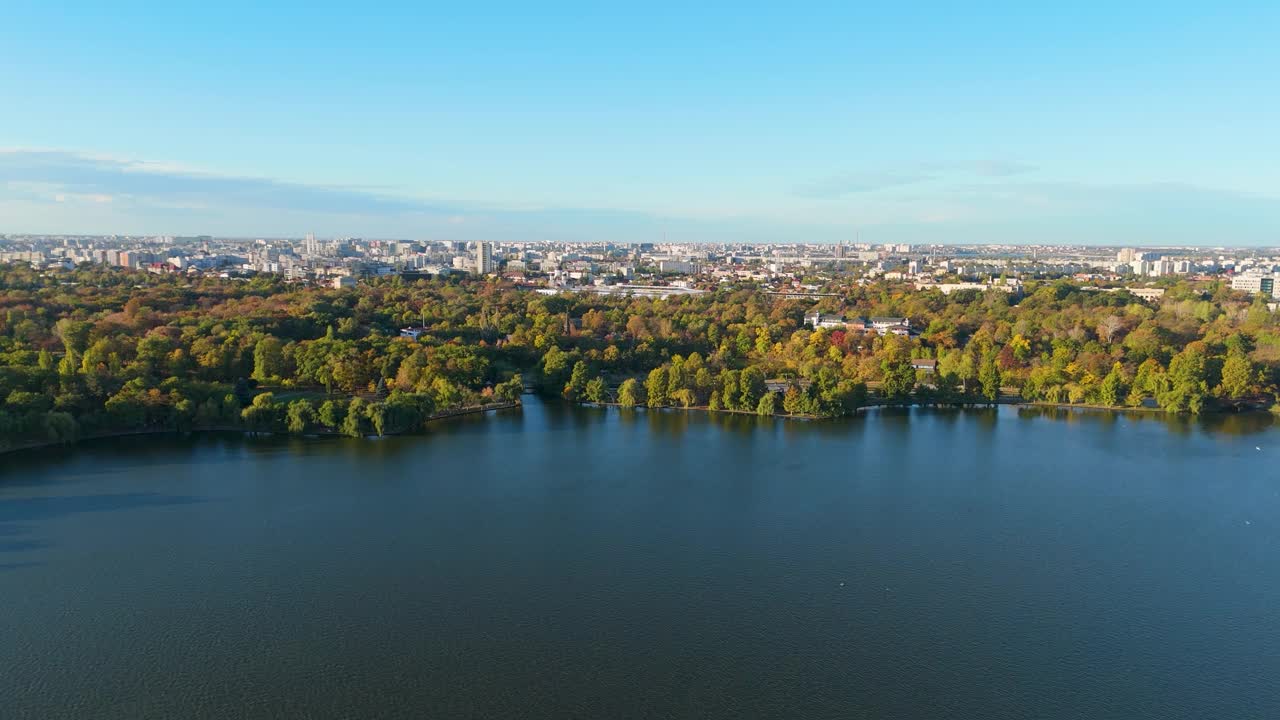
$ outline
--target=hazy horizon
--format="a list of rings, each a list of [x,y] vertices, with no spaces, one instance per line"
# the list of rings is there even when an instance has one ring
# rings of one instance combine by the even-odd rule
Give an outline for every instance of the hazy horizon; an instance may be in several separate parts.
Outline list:
[[[471,244],[482,242],[518,244],[537,244],[541,243],[639,245],[644,243],[682,245],[743,245],[784,246],[827,245],[833,248],[841,244],[851,247],[856,243],[842,240],[822,241],[745,241],[609,240],[529,240],[525,239],[493,240],[489,239],[461,240],[447,237],[338,235],[326,235],[308,233],[323,242],[336,242],[346,240],[358,240],[366,242],[417,242],[421,243],[460,242]],[[1110,251],[1129,249],[1155,250],[1246,251],[1280,250],[1280,245],[1255,245],[1251,246],[1211,245],[1144,244],[1054,243],[979,243],[943,242],[939,243],[918,243],[912,247],[1018,247],[1022,248],[1049,247],[1071,247]],[[175,241],[195,242],[203,236],[218,241],[247,242],[263,241],[272,242],[303,242],[307,235],[233,234],[118,233],[109,232],[60,233],[56,232],[6,232],[0,227],[0,236],[17,237],[66,238],[91,237],[152,238],[169,238]],[[876,248],[898,243],[864,241],[859,242]]]
[[[434,11],[410,4],[365,10],[235,2],[195,8],[73,3],[54,9],[34,3],[8,9],[0,40],[14,61],[0,65],[0,94],[15,101],[0,123],[0,232],[15,234],[207,235],[249,237],[349,236],[470,241],[771,242],[1247,247],[1280,246],[1280,105],[1271,76],[1280,59],[1272,28],[1280,24],[1280,5],[1244,2],[1229,8],[1143,3],[1118,8],[1097,2],[1058,7],[971,8],[932,3],[911,8],[811,7],[796,9],[656,4],[635,12],[584,5],[507,5]]]

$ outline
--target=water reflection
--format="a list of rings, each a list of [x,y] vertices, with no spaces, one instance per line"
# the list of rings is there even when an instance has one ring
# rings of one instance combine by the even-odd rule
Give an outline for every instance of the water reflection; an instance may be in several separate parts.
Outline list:
[[[1086,422],[1105,428],[1115,426],[1120,419],[1140,424],[1158,425],[1179,436],[1187,436],[1199,431],[1237,436],[1246,436],[1266,432],[1276,426],[1275,415],[1261,412],[1241,413],[1208,413],[1200,415],[1177,414],[1137,409],[1111,410],[1098,408],[1043,406],[1017,406],[1017,417],[1029,419],[1046,419],[1060,422],[1075,423]]]
[[[1199,418],[1200,426],[1210,432],[1244,436],[1262,433],[1275,427],[1276,418],[1273,413],[1257,413],[1223,414],[1206,415]]]
[[[962,418],[963,409],[957,408],[951,408],[940,407],[928,409],[929,416],[940,424],[948,426],[954,426],[958,424]]]
[[[690,424],[690,411],[671,409],[649,409],[645,411],[648,429],[657,435],[671,437],[682,437]]]

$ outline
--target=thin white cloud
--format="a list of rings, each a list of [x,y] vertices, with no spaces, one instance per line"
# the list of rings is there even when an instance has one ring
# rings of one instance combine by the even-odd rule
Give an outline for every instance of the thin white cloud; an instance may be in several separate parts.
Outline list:
[[[225,176],[161,163],[58,150],[0,149],[0,232],[97,232],[298,236],[305,233],[448,239],[600,240],[827,241],[851,238],[857,227],[868,242],[1063,242],[1249,244],[1280,245],[1280,198],[1175,184],[1105,185],[1044,181],[1034,167],[1010,161],[909,167],[903,170],[844,175],[810,185],[807,194],[762,195],[711,202],[693,192],[679,199],[680,207],[637,209],[491,205],[424,198],[383,188],[319,186],[262,178]]]
[[[837,199],[848,195],[900,189],[907,186],[938,183],[948,181],[953,182],[968,178],[1004,178],[1034,172],[1039,168],[1030,164],[1006,160],[984,160],[970,163],[924,163],[909,165],[899,169],[885,169],[838,174],[801,185],[795,189],[795,194],[801,197],[819,199]]]
[[[865,193],[927,182],[936,178],[936,174],[915,170],[910,171],[892,171],[842,174],[814,181],[797,187],[795,193],[801,197],[822,199],[827,198],[837,198],[856,193]]]

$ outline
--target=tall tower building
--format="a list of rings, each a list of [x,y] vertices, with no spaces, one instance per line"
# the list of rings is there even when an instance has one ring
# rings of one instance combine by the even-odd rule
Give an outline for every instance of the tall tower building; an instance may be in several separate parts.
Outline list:
[[[477,274],[483,275],[492,272],[494,268],[492,253],[493,253],[492,243],[488,242],[477,242],[475,250],[475,265],[474,269]]]

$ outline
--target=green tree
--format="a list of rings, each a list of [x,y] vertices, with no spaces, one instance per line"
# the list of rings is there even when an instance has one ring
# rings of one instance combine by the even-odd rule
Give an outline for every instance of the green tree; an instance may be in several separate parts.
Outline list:
[[[387,428],[387,413],[385,403],[379,402],[369,403],[366,409],[365,413],[372,426],[374,433],[380,437],[384,435]]]
[[[59,362],[57,367],[59,375],[66,377],[74,376],[80,368],[80,363],[75,353],[71,351],[67,351]]]
[[[267,392],[256,395],[250,405],[241,411],[241,416],[249,430],[256,432],[271,432],[279,429],[283,413],[281,404],[275,401],[273,393]]]
[[[287,427],[290,433],[301,434],[310,430],[317,420],[316,410],[310,401],[305,399],[298,399],[289,403],[287,407]]]
[[[740,393],[737,407],[747,410],[756,409],[762,396],[767,393],[766,381],[763,371],[754,366],[749,366],[739,375]]]
[[[1157,400],[1162,408],[1170,412],[1186,412],[1197,413],[1201,410],[1206,392],[1207,362],[1201,343],[1196,342],[1191,344],[1171,359],[1165,385],[1157,395]]]
[[[443,377],[437,377],[432,381],[430,392],[436,407],[447,410],[460,407],[467,400],[463,389],[454,383]]]
[[[643,390],[637,380],[633,378],[628,378],[620,385],[618,393],[618,401],[621,406],[631,408],[644,403]]]
[[[1125,388],[1123,387],[1122,366],[1117,362],[1103,379],[1098,389],[1098,400],[1102,405],[1117,406],[1125,396]]]
[[[1001,389],[1002,378],[1000,370],[996,363],[995,355],[989,354],[983,361],[979,370],[979,375],[978,379],[981,386],[983,397],[990,402],[995,402],[999,397]]]
[[[969,395],[970,391],[970,384],[977,379],[978,372],[977,368],[977,364],[972,353],[967,352],[960,352],[956,364],[956,374],[960,382],[960,391],[962,395]]]
[[[851,380],[842,378],[835,386],[833,399],[838,405],[834,414],[841,415],[851,415],[867,405],[869,394],[866,383],[859,380]]]
[[[737,408],[741,394],[740,381],[740,375],[738,371],[734,370],[725,370],[721,376],[721,404],[724,409],[732,410]]]
[[[8,409],[19,414],[37,413],[49,410],[52,406],[51,399],[43,394],[19,390],[15,390],[8,395],[5,404]]]
[[[195,406],[192,400],[184,396],[178,390],[172,390],[166,397],[168,409],[166,422],[169,428],[183,432],[192,430],[195,411]]]
[[[368,383],[369,369],[365,358],[353,349],[330,358],[331,376],[334,383],[345,392],[351,393],[364,386]]]
[[[254,350],[254,369],[251,377],[261,382],[274,382],[285,374],[285,364],[283,352],[283,343],[276,337],[267,334],[256,343]]]
[[[354,398],[347,407],[345,416],[343,420],[341,429],[343,434],[352,437],[363,437],[368,434],[367,404],[361,398]]]
[[[897,357],[887,357],[881,361],[881,369],[883,378],[881,389],[886,399],[890,401],[903,401],[909,398],[916,382],[915,370],[912,368],[910,358],[899,356]]]
[[[565,384],[571,369],[570,362],[570,356],[558,347],[553,344],[542,357],[542,371],[544,382],[549,392],[554,392],[554,388],[561,388]]]
[[[1250,361],[1242,353],[1231,353],[1223,364],[1222,369],[1222,378],[1218,387],[1220,395],[1230,398],[1236,398],[1248,394],[1253,384],[1255,372]]]
[[[649,372],[645,386],[648,407],[660,407],[668,404],[667,389],[668,385],[666,368],[658,367]]]
[[[523,392],[523,381],[521,375],[517,373],[508,380],[498,384],[494,388],[494,394],[497,399],[503,402],[518,402]]]
[[[960,381],[958,375],[952,372],[945,373],[939,372],[935,375],[936,394],[939,403],[954,403],[958,401],[960,397]]]
[[[222,423],[233,424],[240,420],[241,416],[241,404],[239,398],[233,393],[229,393],[223,396],[219,415]]]
[[[585,389],[584,393],[587,400],[594,403],[603,403],[606,399],[606,385],[603,377],[596,377],[587,383]]]
[[[67,444],[74,442],[79,436],[79,425],[75,418],[68,412],[52,411],[43,414],[42,425],[46,441],[54,443]]]
[[[763,416],[771,416],[775,414],[776,410],[776,393],[766,391],[760,398],[756,407],[756,414]]]
[[[565,398],[574,401],[581,399],[585,393],[588,381],[588,367],[585,361],[580,360],[575,363],[569,380],[564,387],[563,394]]]
[[[347,405],[345,401],[330,399],[322,403],[318,412],[318,418],[321,424],[332,430],[337,430],[341,428],[346,417]]]
[[[1156,358],[1147,358],[1139,365],[1130,387],[1130,391],[1125,403],[1135,407],[1142,404],[1146,397],[1153,395],[1160,391],[1166,379],[1164,369]]]
[[[69,318],[62,318],[55,323],[54,334],[62,341],[67,354],[83,354],[88,346],[89,339],[93,329],[93,324],[89,322],[73,320]]]
[[[696,396],[693,390],[689,388],[682,388],[677,390],[669,396],[671,402],[685,408],[691,407],[696,404]]]
[[[424,394],[413,394],[393,393],[382,406],[381,417],[384,433],[396,433],[409,432],[418,430],[432,413],[433,407],[428,396]]]

